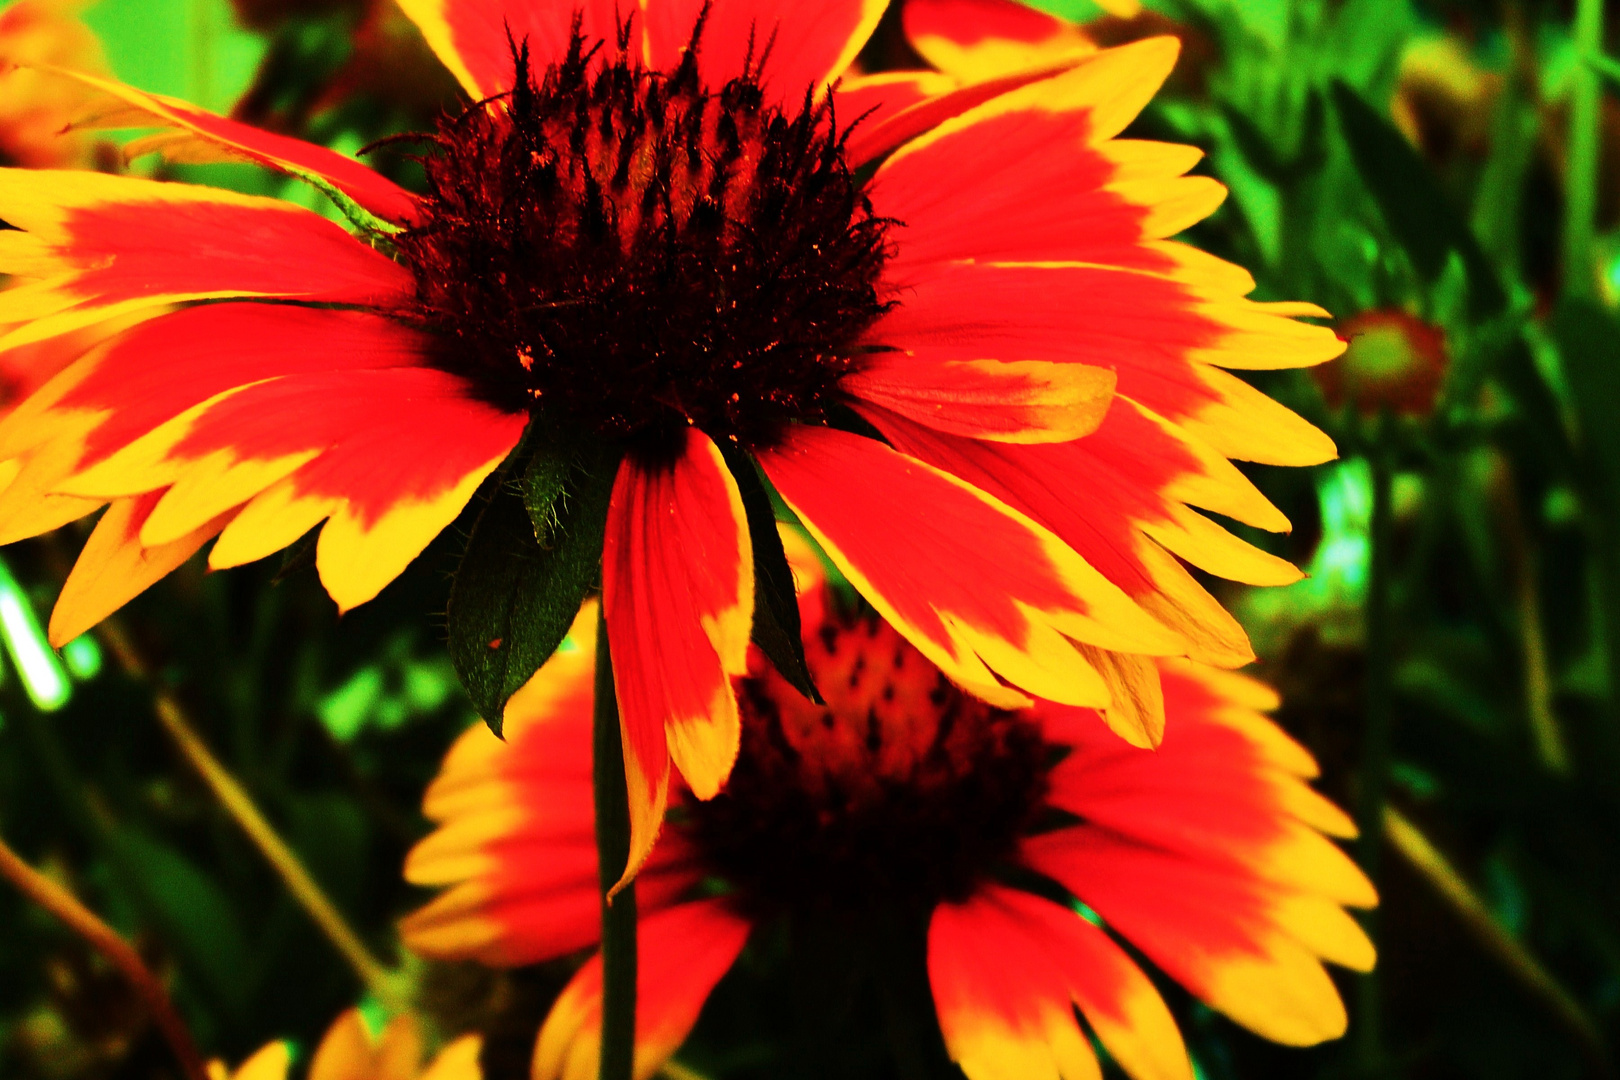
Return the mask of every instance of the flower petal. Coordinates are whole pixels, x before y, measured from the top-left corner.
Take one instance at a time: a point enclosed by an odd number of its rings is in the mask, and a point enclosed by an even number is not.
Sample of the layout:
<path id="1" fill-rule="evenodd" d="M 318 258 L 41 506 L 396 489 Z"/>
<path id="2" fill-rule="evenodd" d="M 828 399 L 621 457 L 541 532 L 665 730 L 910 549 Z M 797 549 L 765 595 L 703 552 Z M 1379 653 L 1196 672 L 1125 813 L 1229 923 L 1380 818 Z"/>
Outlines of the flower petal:
<path id="1" fill-rule="evenodd" d="M 1159 543 L 1204 569 L 1262 583 L 1287 583 L 1301 576 L 1291 566 L 1252 547 L 1187 508 L 1174 495 L 1188 491 L 1203 496 L 1187 479 L 1202 480 L 1214 500 L 1270 523 L 1276 512 L 1226 460 L 1209 452 L 1195 456 L 1183 435 L 1126 400 L 1115 399 L 1100 429 L 1084 439 L 1038 446 L 1000 446 L 929 431 L 883 410 L 859 407 L 898 450 L 961 478 L 1029 516 L 1053 532 L 1164 625 L 1188 638 L 1193 656 L 1206 662 L 1238 667 L 1253 658 L 1243 629 Z"/>
<path id="2" fill-rule="evenodd" d="M 409 272 L 316 213 L 283 201 L 199 186 L 85 172 L 0 169 L 0 217 L 17 229 L 0 235 L 0 271 L 31 279 L 0 293 L 0 323 L 24 323 L 0 337 L 0 348 L 36 341 L 118 315 L 187 300 L 251 297 L 296 299 L 311 302 L 377 305 L 403 300 L 414 290 Z"/>
<path id="3" fill-rule="evenodd" d="M 246 160 L 286 172 L 313 175 L 333 185 L 371 213 L 397 223 L 411 219 L 416 211 L 415 197 L 373 169 L 325 147 L 260 129 L 209 112 L 179 99 L 149 93 L 107 78 L 60 68 L 47 68 L 53 75 L 71 79 L 101 92 L 106 100 L 88 119 L 77 122 L 75 127 L 126 128 L 159 125 L 170 130 L 131 142 L 125 149 L 129 161 L 149 151 L 160 151 L 168 162 L 191 163 Z"/>
<path id="4" fill-rule="evenodd" d="M 1206 304 L 1199 289 L 1164 274 L 1087 265 L 992 265 L 958 262 L 932 264 L 892 283 L 906 296 L 867 333 L 872 342 L 905 349 L 920 360 L 939 362 L 992 357 L 1077 362 L 1115 370 L 1118 392 L 1186 430 L 1226 457 L 1275 464 L 1314 464 L 1335 456 L 1333 442 L 1297 415 L 1213 364 L 1226 362 L 1240 350 L 1269 352 L 1281 364 L 1300 366 L 1327 361 L 1344 349 L 1328 328 L 1305 325 L 1264 311 L 1258 315 L 1268 329 L 1263 336 L 1252 326 L 1239 327 L 1225 314 L 1249 302 L 1238 299 Z M 1257 334 L 1270 344 L 1256 344 Z"/>
<path id="5" fill-rule="evenodd" d="M 695 1023 L 709 993 L 741 953 L 752 924 L 730 911 L 722 898 L 679 904 L 638 920 L 636 1030 L 633 1075 L 637 1080 L 649 1080 L 677 1050 Z M 597 1077 L 600 1050 L 602 971 L 599 953 L 591 957 L 562 992 L 542 1026 L 535 1049 L 531 1073 L 532 1080 L 593 1080 Z"/>
<path id="6" fill-rule="evenodd" d="M 576 0 L 567 4 L 540 0 L 517 4 L 494 0 L 400 0 L 400 8 L 418 27 L 431 48 L 472 98 L 482 100 L 510 89 L 515 71 L 513 45 L 528 45 L 532 70 L 542 74 L 547 66 L 563 59 L 571 43 L 573 19 L 578 12 L 587 48 L 605 41 L 610 52 L 618 36 L 620 21 L 617 11 L 622 7 L 626 18 L 634 16 L 634 42 L 640 40 L 642 14 L 635 4 L 621 4 L 616 0 Z"/>
<path id="7" fill-rule="evenodd" d="M 1169 726 L 1158 752 L 1145 755 L 1101 734 L 1082 710 L 1040 705 L 1046 737 L 1073 749 L 1050 773 L 1049 805 L 1075 815 L 1082 823 L 1028 838 L 1020 858 L 1028 868 L 1056 880 L 1099 913 L 1109 926 L 1203 1000 L 1269 1039 L 1307 1045 L 1342 1033 L 1346 1016 L 1321 959 L 1366 971 L 1373 962 L 1372 945 L 1343 907 L 1372 905 L 1377 897 L 1359 868 L 1312 827 L 1320 818 L 1333 825 L 1344 817 L 1318 797 L 1299 798 L 1314 762 L 1255 709 L 1275 706 L 1275 695 L 1252 680 L 1174 659 L 1160 662 Z"/>
<path id="8" fill-rule="evenodd" d="M 858 123 L 856 133 L 864 127 L 880 123 L 902 111 L 957 89 L 958 81 L 949 76 L 935 72 L 906 70 L 847 77 L 838 82 L 831 97 L 842 129 Z"/>
<path id="9" fill-rule="evenodd" d="M 1104 1046 L 1133 1080 L 1192 1080 L 1192 1067 L 1174 1019 L 1147 977 L 1102 931 L 1052 902 L 1000 886 L 989 886 L 962 904 L 941 904 L 930 921 L 929 970 L 940 1020 L 952 1056 L 972 1080 L 1050 1076 L 1065 1078 L 1101 1075 L 1071 1011 L 1071 1003 L 1080 1007 Z"/>
<path id="10" fill-rule="evenodd" d="M 160 544 L 206 515 L 251 501 L 285 478 L 295 494 L 326 502 L 331 516 L 317 546 L 317 568 L 328 591 L 344 612 L 374 597 L 460 512 L 478 485 L 517 443 L 527 417 L 502 412 L 473 399 L 461 379 L 429 367 L 396 367 L 383 369 L 295 374 L 224 392 L 167 422 L 58 485 L 64 494 L 116 497 L 173 485 L 142 531 L 142 543 Z M 284 507 L 287 493 L 278 489 L 268 501 Z"/>
<path id="11" fill-rule="evenodd" d="M 591 758 L 597 606 L 586 603 L 563 644 L 506 706 L 504 742 L 479 723 L 458 738 L 424 797 L 424 813 L 439 826 L 406 856 L 405 877 L 414 884 L 451 887 L 400 923 L 403 940 L 415 953 L 442 959 L 466 958 L 497 966 L 524 965 L 565 955 L 599 941 L 601 899 L 595 845 Z M 637 901 L 643 914 L 658 910 L 695 882 L 688 849 L 676 832 L 665 836 L 638 878 Z"/>
<path id="12" fill-rule="evenodd" d="M 1106 686 L 1068 639 L 1126 652 L 1167 655 L 1186 648 L 1179 636 L 1164 630 L 1047 529 L 972 485 L 870 439 L 831 429 L 798 427 L 789 430 L 780 447 L 759 452 L 759 461 L 781 494 L 831 558 L 886 619 L 953 680 L 988 700 L 1015 706 L 1023 699 L 996 680 L 993 670 L 1024 690 L 1054 699 L 1107 705 Z"/>
<path id="13" fill-rule="evenodd" d="M 1111 371 L 1079 364 L 989 360 L 930 363 L 895 352 L 875 356 L 867 366 L 843 378 L 841 388 L 860 398 L 946 433 L 1009 443 L 1065 442 L 1091 433 L 1101 423 L 1112 397 L 1115 379 Z"/>
<path id="14" fill-rule="evenodd" d="M 185 534 L 159 546 L 143 546 L 138 539 L 140 530 L 163 493 L 153 492 L 139 497 L 114 501 L 91 534 L 62 589 L 49 621 L 48 636 L 53 647 L 60 647 L 79 636 L 186 561 L 225 526 L 232 515 L 228 510 Z"/>
<path id="15" fill-rule="evenodd" d="M 671 71 L 690 42 L 700 11 L 708 9 L 699 51 L 699 72 L 710 87 L 719 87 L 742 74 L 750 62 L 757 71 L 763 62 L 762 77 L 768 96 L 790 110 L 796 108 L 809 92 L 817 97 L 848 68 L 870 36 L 888 5 L 888 0 L 822 0 L 816 3 L 783 3 L 778 0 L 648 0 L 644 3 L 649 60 L 654 69 Z"/>
<path id="16" fill-rule="evenodd" d="M 1071 23 L 1012 0 L 908 0 L 902 10 L 904 32 L 910 44 L 934 67 L 970 83 L 1095 53 L 1099 47 Z"/>
<path id="17" fill-rule="evenodd" d="M 694 428 L 688 428 L 674 463 L 647 465 L 627 456 L 616 478 L 609 508 L 603 554 L 603 602 L 612 654 L 631 803 L 631 853 L 624 880 L 633 876 L 652 848 L 662 820 L 671 758 L 698 798 L 712 798 L 729 774 L 740 744 L 740 720 L 730 677 L 745 673 L 753 604 L 753 563 L 746 516 L 737 487 L 714 443 Z"/>

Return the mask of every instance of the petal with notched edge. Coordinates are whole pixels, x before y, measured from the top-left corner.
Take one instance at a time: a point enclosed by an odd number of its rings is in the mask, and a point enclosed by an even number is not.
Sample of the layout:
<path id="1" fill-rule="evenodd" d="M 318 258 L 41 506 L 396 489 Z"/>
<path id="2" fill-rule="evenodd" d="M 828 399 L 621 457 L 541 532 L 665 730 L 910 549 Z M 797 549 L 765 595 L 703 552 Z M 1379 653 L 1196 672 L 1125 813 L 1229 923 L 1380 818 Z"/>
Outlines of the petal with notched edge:
<path id="1" fill-rule="evenodd" d="M 603 552 L 603 601 L 623 737 L 631 810 L 631 853 L 624 880 L 631 878 L 651 850 L 662 820 L 671 758 L 698 798 L 712 798 L 729 774 L 739 748 L 740 722 L 731 677 L 745 673 L 753 606 L 753 563 L 746 516 L 737 487 L 715 444 L 695 428 L 687 428 L 674 462 L 646 464 L 628 456 L 620 466 L 610 501 Z"/>
<path id="2" fill-rule="evenodd" d="M 317 566 L 326 589 L 345 611 L 376 596 L 462 510 L 474 490 L 515 445 L 528 419 L 521 415 L 504 413 L 472 398 L 460 378 L 426 367 L 293 374 L 220 394 L 157 428 L 59 485 L 67 494 L 118 497 L 170 486 L 161 521 L 147 520 L 141 542 L 159 545 L 200 517 L 268 495 L 279 506 L 287 493 L 276 482 L 289 483 L 293 492 L 329 508 L 330 518 L 317 547 Z"/>
<path id="3" fill-rule="evenodd" d="M 633 1076 L 638 1080 L 649 1080 L 677 1050 L 695 1023 L 709 993 L 738 957 L 747 941 L 752 924 L 729 909 L 723 899 L 706 899 L 674 906 L 637 920 L 637 990 Z M 557 999 L 543 1025 L 535 1047 L 531 1073 L 532 1080 L 596 1080 L 601 1042 L 602 965 L 599 953 L 587 961 Z"/>
<path id="4" fill-rule="evenodd" d="M 218 534 L 232 515 L 227 512 L 201 524 L 189 533 L 162 545 L 147 548 L 139 542 L 139 531 L 162 495 L 159 491 L 137 497 L 114 501 L 91 534 L 63 587 L 51 616 L 47 635 L 53 647 L 60 647 L 85 632 L 186 561 L 210 539 Z"/>
<path id="5" fill-rule="evenodd" d="M 951 1054 L 971 1080 L 1021 1080 L 1050 1077 L 1059 1080 L 1100 1077 L 1100 1069 L 1071 1011 L 1078 1005 L 1103 1045 L 1133 1080 L 1191 1080 L 1192 1068 L 1174 1019 L 1150 981 L 1105 934 L 1073 913 L 1047 900 L 1001 886 L 988 886 L 962 904 L 941 904 L 933 914 L 929 934 L 929 974 L 942 1031 Z"/>
<path id="6" fill-rule="evenodd" d="M 1175 654 L 1187 647 L 1180 637 L 1160 626 L 1047 529 L 992 496 L 947 473 L 899 453 L 877 441 L 833 429 L 798 427 L 789 430 L 779 447 L 758 452 L 760 463 L 786 502 L 838 566 L 880 613 L 952 679 L 986 700 L 1015 707 L 1026 699 L 997 680 L 993 671 L 1021 690 L 1058 700 L 1106 706 L 1107 688 L 1073 645 L 1074 640 L 1128 653 Z"/>
<path id="7" fill-rule="evenodd" d="M 85 172 L 0 169 L 0 216 L 16 230 L 0 234 L 0 272 L 21 275 L 21 282 L 0 293 L 0 323 L 21 323 L 0 338 L 0 348 L 36 341 L 119 315 L 188 300 L 252 297 L 373 305 L 402 301 L 413 289 L 409 272 L 317 213 L 283 201 L 199 186 Z"/>

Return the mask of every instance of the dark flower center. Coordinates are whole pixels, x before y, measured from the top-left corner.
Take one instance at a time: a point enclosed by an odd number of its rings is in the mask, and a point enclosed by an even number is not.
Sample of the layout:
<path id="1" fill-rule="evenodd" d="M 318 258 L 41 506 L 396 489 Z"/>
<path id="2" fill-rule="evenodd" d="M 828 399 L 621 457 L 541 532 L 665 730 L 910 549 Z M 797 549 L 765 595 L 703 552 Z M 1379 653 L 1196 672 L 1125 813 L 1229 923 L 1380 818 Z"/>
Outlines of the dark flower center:
<path id="1" fill-rule="evenodd" d="M 416 274 L 417 294 L 405 317 L 441 336 L 440 365 L 465 376 L 492 402 L 506 409 L 528 409 L 611 439 L 655 449 L 688 423 L 748 446 L 769 444 L 790 420 L 818 420 L 837 399 L 837 380 L 861 363 L 860 337 L 887 306 L 879 287 L 888 223 L 876 217 L 845 160 L 830 98 L 789 113 L 765 101 L 756 62 L 716 91 L 700 84 L 696 62 L 702 20 L 683 61 L 673 73 L 648 72 L 622 40 L 588 47 L 577 32 L 568 57 L 534 77 L 524 44 L 516 46 L 513 92 L 443 123 L 426 158 L 427 210 L 419 224 L 396 237 L 397 255 Z"/>
<path id="2" fill-rule="evenodd" d="M 739 694 L 743 720 L 741 754 L 725 790 L 711 801 L 686 805 L 679 817 L 713 869 L 736 889 L 737 903 L 757 914 L 812 910 L 854 913 L 881 905 L 925 912 L 941 900 L 962 900 L 1015 850 L 1017 840 L 1042 820 L 1051 753 L 1036 724 L 1021 714 L 990 707 L 958 689 L 897 632 L 873 615 L 830 616 L 806 652 L 826 707 L 805 700 L 765 663 L 742 681 Z"/>

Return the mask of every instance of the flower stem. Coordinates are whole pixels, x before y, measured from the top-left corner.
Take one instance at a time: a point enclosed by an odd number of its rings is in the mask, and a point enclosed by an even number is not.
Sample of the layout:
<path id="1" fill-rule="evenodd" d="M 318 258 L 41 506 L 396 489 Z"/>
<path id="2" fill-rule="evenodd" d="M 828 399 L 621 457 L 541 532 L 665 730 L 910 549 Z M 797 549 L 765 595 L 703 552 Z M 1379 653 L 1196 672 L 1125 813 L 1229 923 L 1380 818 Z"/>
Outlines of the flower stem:
<path id="1" fill-rule="evenodd" d="M 94 948 L 126 978 L 146 1006 L 154 1022 L 168 1043 L 188 1080 L 208 1080 L 208 1071 L 203 1058 L 183 1021 L 175 1010 L 164 987 L 133 947 L 61 885 L 41 873 L 19 856 L 0 838 L 0 875 L 10 881 L 29 898 L 53 914 Z"/>
<path id="2" fill-rule="evenodd" d="M 602 893 L 602 1016 L 599 1080 L 630 1080 L 633 1069 L 637 978 L 637 911 L 634 882 L 626 883 L 610 900 L 609 895 L 629 860 L 630 824 L 622 739 L 605 616 L 599 613 L 594 693 L 593 784 L 600 889 Z"/>
<path id="3" fill-rule="evenodd" d="M 398 976 L 373 956 L 289 846 L 272 827 L 247 791 L 213 754 L 195 730 L 175 696 L 166 688 L 155 686 L 154 710 L 162 726 L 220 803 L 257 848 L 294 897 L 372 993 L 386 1007 L 394 1011 L 408 1011 L 409 1001 Z M 109 618 L 98 629 L 104 643 L 126 673 L 135 678 L 150 682 L 148 667 L 118 622 Z"/>
<path id="4" fill-rule="evenodd" d="M 1366 670 L 1365 674 L 1363 743 L 1358 779 L 1359 862 L 1372 882 L 1378 883 L 1388 766 L 1391 749 L 1393 718 L 1392 697 L 1391 494 L 1393 466 L 1392 422 L 1387 412 L 1379 418 L 1369 451 L 1372 493 L 1368 587 L 1365 611 Z M 1368 1076 L 1381 1075 L 1384 1066 L 1381 1021 L 1382 1004 L 1379 974 L 1375 971 L 1361 977 L 1358 990 L 1357 1051 L 1362 1072 Z M 1362 916 L 1369 935 L 1378 940 L 1375 912 Z"/>
<path id="5" fill-rule="evenodd" d="M 1565 297 L 1571 299 L 1592 299 L 1596 292 L 1596 276 L 1593 255 L 1600 144 L 1601 75 L 1590 61 L 1603 53 L 1603 0 L 1577 0 L 1573 32 L 1577 55 L 1583 62 L 1575 64 L 1571 77 L 1571 99 L 1566 170 L 1563 251 L 1563 278 Z"/>

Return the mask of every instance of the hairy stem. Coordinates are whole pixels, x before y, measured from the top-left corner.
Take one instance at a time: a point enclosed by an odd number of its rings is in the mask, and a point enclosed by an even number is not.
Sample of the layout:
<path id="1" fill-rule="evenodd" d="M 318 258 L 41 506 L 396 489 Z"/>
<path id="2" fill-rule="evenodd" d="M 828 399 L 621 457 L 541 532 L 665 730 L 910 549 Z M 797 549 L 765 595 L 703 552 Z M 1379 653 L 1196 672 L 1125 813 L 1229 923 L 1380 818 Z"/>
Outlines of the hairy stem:
<path id="1" fill-rule="evenodd" d="M 1565 297 L 1572 299 L 1592 299 L 1597 291 L 1593 251 L 1599 162 L 1601 85 L 1599 72 L 1590 60 L 1601 56 L 1603 43 L 1603 0 L 1577 0 L 1573 33 L 1578 56 L 1585 62 L 1576 64 L 1571 75 L 1571 92 L 1565 191 L 1565 211 L 1562 259 Z"/>

